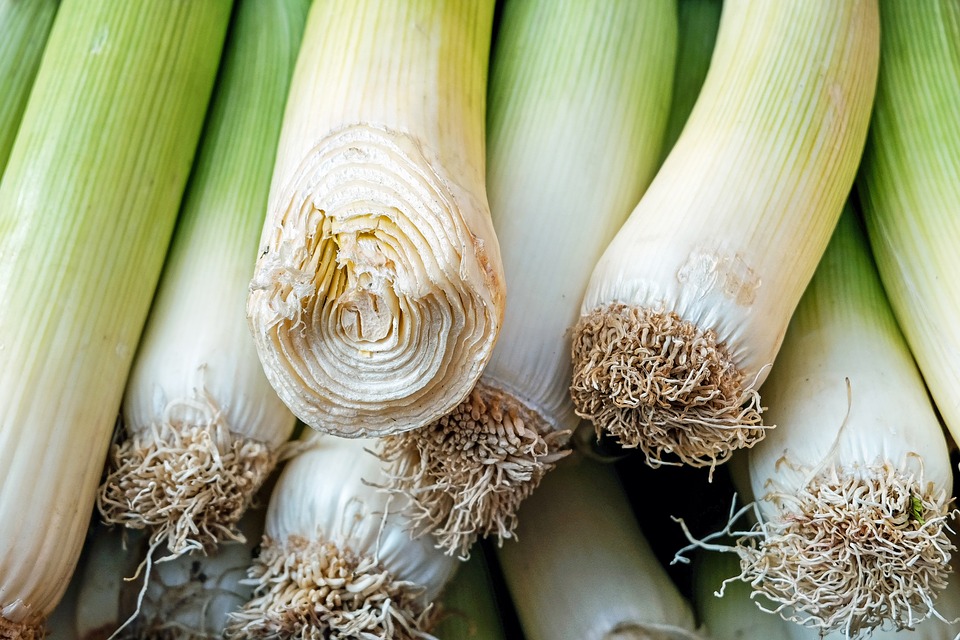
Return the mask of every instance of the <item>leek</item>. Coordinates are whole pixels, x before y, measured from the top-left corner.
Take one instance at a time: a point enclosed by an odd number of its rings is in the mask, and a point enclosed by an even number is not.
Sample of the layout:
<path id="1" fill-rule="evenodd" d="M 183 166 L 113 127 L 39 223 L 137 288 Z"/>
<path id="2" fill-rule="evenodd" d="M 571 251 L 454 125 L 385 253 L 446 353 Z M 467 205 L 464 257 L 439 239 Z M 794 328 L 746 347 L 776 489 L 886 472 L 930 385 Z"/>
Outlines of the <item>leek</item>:
<path id="1" fill-rule="evenodd" d="M 502 320 L 504 299 L 502 267 L 484 187 L 484 126 L 486 81 L 494 0 L 395 0 L 318 0 L 311 8 L 284 119 L 262 239 L 248 301 L 248 315 L 267 378 L 294 413 L 314 429 L 352 437 L 378 435 L 419 427 L 449 412 L 468 394 L 490 356 Z"/>
<path id="2" fill-rule="evenodd" d="M 580 640 L 620 640 L 648 638 L 655 640 L 697 639 L 692 609 L 669 579 L 642 534 L 612 468 L 584 458 L 570 457 L 557 465 L 557 469 L 545 478 L 538 491 L 522 506 L 516 541 L 505 543 L 498 551 L 503 572 L 527 640 L 554 640 L 558 638 L 576 638 Z"/>
<path id="3" fill-rule="evenodd" d="M 960 217 L 956 216 L 960 199 L 960 129 L 956 111 L 960 100 L 960 5 L 953 1 L 924 0 L 910 3 L 886 2 L 881 3 L 883 61 L 871 129 L 861 168 L 858 187 L 870 240 L 884 286 L 897 317 L 944 422 L 956 441 L 960 436 L 960 360 L 960 332 L 954 330 L 960 310 L 960 290 L 956 277 L 957 246 L 960 241 Z"/>
<path id="4" fill-rule="evenodd" d="M 696 102 L 709 68 L 719 26 L 722 6 L 722 0 L 678 0 L 678 42 L 677 59 L 673 84 L 673 94 L 663 147 L 664 154 L 670 151 L 678 138 Z"/>
<path id="5" fill-rule="evenodd" d="M 263 530 L 265 508 L 252 508 L 245 512 L 237 527 L 247 539 L 243 542 L 226 541 L 209 554 L 191 552 L 151 564 L 147 557 L 151 552 L 149 536 L 99 523 L 93 527 L 70 588 L 76 595 L 70 614 L 69 624 L 80 640 L 105 640 L 109 637 L 119 640 L 211 640 L 221 638 L 230 614 L 250 599 L 254 588 L 244 581 Z M 142 585 L 149 578 L 147 586 Z"/>
<path id="6" fill-rule="evenodd" d="M 60 6 L 0 188 L 0 437 L 0 548 L 0 637 L 33 638 L 42 635 L 42 623 L 64 593 L 79 556 L 129 368 L 160 272 L 202 125 L 230 15 L 230 1 L 65 0 Z"/>
<path id="7" fill-rule="evenodd" d="M 455 575 L 444 589 L 440 602 L 441 615 L 433 632 L 438 638 L 445 639 L 472 640 L 506 640 L 486 559 L 482 553 L 472 554 L 469 560 L 460 564 Z"/>
<path id="8" fill-rule="evenodd" d="M 435 619 L 434 601 L 453 572 L 456 561 L 436 550 L 425 538 L 410 539 L 402 501 L 373 487 L 383 480 L 380 460 L 369 451 L 371 440 L 334 438 L 307 431 L 305 444 L 311 447 L 287 462 L 270 497 L 260 554 L 248 573 L 255 586 L 254 597 L 232 616 L 225 637 L 240 639 L 270 638 L 275 639 L 295 638 L 411 640 L 425 637 Z"/>
<path id="9" fill-rule="evenodd" d="M 934 613 L 934 600 L 946 584 L 953 544 L 947 536 L 953 478 L 945 439 L 919 373 L 891 312 L 854 211 L 847 209 L 791 322 L 776 367 L 763 388 L 771 414 L 780 426 L 749 452 L 750 478 L 760 520 L 735 546 L 741 560 L 741 579 L 749 583 L 755 593 L 769 599 L 783 617 L 825 633 L 839 630 L 852 639 L 882 627 L 910 628 Z"/>
<path id="10" fill-rule="evenodd" d="M 637 2 L 630 0 L 512 0 L 505 4 L 491 70 L 488 192 L 511 293 L 498 345 L 477 386 L 457 408 L 430 426 L 386 439 L 381 454 L 391 463 L 392 487 L 410 496 L 417 508 L 416 531 L 432 533 L 446 551 L 464 555 L 478 536 L 512 537 L 518 505 L 529 495 L 566 449 L 568 437 L 578 421 L 568 390 L 570 375 L 570 328 L 576 321 L 589 271 L 655 173 L 668 112 L 676 44 L 676 0 Z"/>
<path id="11" fill-rule="evenodd" d="M 308 7 L 308 0 L 242 0 L 237 6 L 203 139 L 165 268 L 124 395 L 123 412 L 126 437 L 111 448 L 110 471 L 99 492 L 98 503 L 105 522 L 151 530 L 154 540 L 164 539 L 171 553 L 213 548 L 220 540 L 236 537 L 236 523 L 276 461 L 280 446 L 290 437 L 296 420 L 266 381 L 244 314 L 247 288 L 259 236 L 286 95 Z"/>
<path id="12" fill-rule="evenodd" d="M 0 102 L 0 176 L 2 176 L 37 72 L 45 45 L 56 14 L 59 0 L 0 0 L 0 93 L 4 97 Z"/>
<path id="13" fill-rule="evenodd" d="M 571 391 L 579 414 L 615 437 L 626 447 L 640 447 L 651 466 L 676 462 L 713 468 L 738 448 L 751 446 L 765 435 L 758 388 L 770 370 L 791 315 L 826 246 L 853 180 L 866 134 L 879 57 L 879 20 L 876 0 L 730 0 L 724 3 L 715 49 L 703 88 L 683 132 L 651 185 L 592 272 L 573 342 L 574 377 Z"/>

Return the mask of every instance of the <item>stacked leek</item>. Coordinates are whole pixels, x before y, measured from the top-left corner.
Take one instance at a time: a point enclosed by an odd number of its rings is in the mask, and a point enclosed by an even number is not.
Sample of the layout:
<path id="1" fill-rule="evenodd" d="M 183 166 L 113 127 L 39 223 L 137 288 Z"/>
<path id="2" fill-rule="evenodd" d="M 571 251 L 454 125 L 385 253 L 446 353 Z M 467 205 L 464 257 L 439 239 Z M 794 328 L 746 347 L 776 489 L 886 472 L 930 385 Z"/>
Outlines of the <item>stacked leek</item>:
<path id="1" fill-rule="evenodd" d="M 0 188 L 0 398 L 0 626 L 0 637 L 39 638 L 42 622 L 63 594 L 79 555 L 131 361 L 153 296 L 199 136 L 230 16 L 231 1 L 65 0 L 60 6 Z"/>
<path id="2" fill-rule="evenodd" d="M 879 20 L 876 0 L 729 0 L 724 3 L 716 44 L 705 83 L 683 132 L 652 183 L 593 271 L 573 341 L 574 372 L 572 390 L 579 414 L 619 439 L 624 446 L 640 448 L 651 465 L 673 462 L 712 467 L 727 460 L 733 450 L 757 443 L 765 433 L 758 387 L 769 372 L 790 317 L 828 241 L 852 183 L 866 134 L 879 58 Z"/>
<path id="3" fill-rule="evenodd" d="M 494 0 L 397 0 L 317 0 L 311 8 L 285 114 L 266 217 L 248 301 L 248 315 L 266 375 L 282 399 L 298 417 L 315 429 L 347 436 L 380 435 L 419 427 L 447 413 L 468 394 L 489 358 L 503 317 L 504 292 L 499 250 L 489 213 L 484 182 L 484 127 L 486 80 Z"/>
<path id="4" fill-rule="evenodd" d="M 127 437 L 112 447 L 110 472 L 101 487 L 98 504 L 106 522 L 151 530 L 153 540 L 164 540 L 170 553 L 212 549 L 221 540 L 238 536 L 235 525 L 276 461 L 280 447 L 290 436 L 296 421 L 270 386 L 263 372 L 245 318 L 245 300 L 268 193 L 270 177 L 287 91 L 309 3 L 305 0 L 243 0 L 237 6 L 201 147 L 165 268 L 125 392 L 122 414 Z"/>
<path id="5" fill-rule="evenodd" d="M 676 44 L 676 0 L 637 2 L 630 0 L 511 0 L 506 3 L 494 53 L 490 88 L 489 198 L 509 280 L 510 297 L 499 342 L 482 377 L 467 398 L 449 414 L 425 428 L 388 438 L 381 453 L 392 465 L 393 487 L 411 497 L 417 510 L 417 531 L 432 533 L 447 552 L 465 554 L 479 534 L 511 538 L 518 507 L 564 452 L 569 433 L 578 423 L 568 391 L 570 328 L 576 321 L 579 301 L 591 268 L 653 176 L 668 115 Z"/>

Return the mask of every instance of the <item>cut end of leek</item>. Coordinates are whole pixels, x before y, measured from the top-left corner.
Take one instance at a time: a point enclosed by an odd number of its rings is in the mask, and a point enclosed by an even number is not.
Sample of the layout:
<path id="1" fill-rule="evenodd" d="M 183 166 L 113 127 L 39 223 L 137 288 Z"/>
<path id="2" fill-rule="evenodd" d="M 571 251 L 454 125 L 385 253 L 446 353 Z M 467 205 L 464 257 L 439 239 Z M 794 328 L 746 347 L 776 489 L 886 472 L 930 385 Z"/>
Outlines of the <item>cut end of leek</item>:
<path id="1" fill-rule="evenodd" d="M 195 550 L 208 552 L 225 540 L 244 540 L 236 525 L 250 504 L 254 495 L 276 464 L 278 456 L 267 444 L 235 434 L 219 418 L 203 424 L 165 423 L 112 446 L 109 457 L 109 473 L 98 491 L 97 503 L 104 522 L 136 529 L 152 528 L 151 541 L 166 539 L 169 552 L 178 555 Z"/>
<path id="2" fill-rule="evenodd" d="M 496 247 L 487 246 L 469 231 L 462 209 L 479 210 L 487 206 L 443 175 L 441 163 L 413 136 L 382 127 L 356 124 L 333 131 L 311 151 L 285 191 L 273 223 L 268 220 L 248 299 L 248 315 L 267 378 L 293 413 L 314 429 L 346 437 L 379 436 L 424 426 L 457 406 L 477 380 L 490 356 L 502 318 L 504 294 Z"/>
<path id="3" fill-rule="evenodd" d="M 571 391 L 577 414 L 593 423 L 599 436 L 604 430 L 628 448 L 640 448 L 651 466 L 664 465 L 663 454 L 672 454 L 688 465 L 712 468 L 728 460 L 735 450 L 751 446 L 764 437 L 759 394 L 745 384 L 744 376 L 733 363 L 713 330 L 704 331 L 673 313 L 616 304 L 582 315 L 575 330 L 573 349 L 574 376 Z"/>
<path id="4" fill-rule="evenodd" d="M 45 630 L 42 624 L 32 624 L 28 622 L 13 622 L 0 615 L 0 639 L 7 640 L 43 640 L 46 636 Z"/>
<path id="5" fill-rule="evenodd" d="M 781 605 L 777 610 L 783 618 L 816 628 L 823 633 L 841 630 L 852 638 L 892 624 L 899 630 L 908 629 L 935 613 L 933 599 L 947 586 L 951 553 L 955 548 L 948 536 L 948 522 L 952 517 L 949 495 L 914 475 L 890 464 L 877 464 L 851 471 L 832 466 L 820 472 L 798 495 L 782 502 L 782 517 L 754 526 L 754 532 L 763 532 L 762 538 L 743 537 L 736 547 L 741 559 L 741 579 L 767 598 Z"/>
<path id="6" fill-rule="evenodd" d="M 358 556 L 329 542 L 314 542 L 291 536 L 284 544 L 265 536 L 259 556 L 250 570 L 250 577 L 256 585 L 254 598 L 239 611 L 231 614 L 231 621 L 225 633 L 227 639 L 250 639 L 323 638 L 333 640 L 356 638 L 410 640 L 422 638 L 435 620 L 436 608 L 421 601 L 422 588 L 409 582 L 397 581 L 372 558 Z"/>
<path id="7" fill-rule="evenodd" d="M 516 513 L 520 505 L 536 488 L 545 474 L 567 453 L 568 432 L 555 430 L 540 416 L 511 395 L 481 381 L 465 400 L 449 414 L 423 428 L 384 438 L 379 455 L 387 464 L 388 490 L 407 496 L 410 504 L 409 514 L 416 534 L 433 534 L 439 548 L 450 554 L 466 556 L 478 536 L 496 535 L 502 540 L 511 538 L 517 525 Z"/>

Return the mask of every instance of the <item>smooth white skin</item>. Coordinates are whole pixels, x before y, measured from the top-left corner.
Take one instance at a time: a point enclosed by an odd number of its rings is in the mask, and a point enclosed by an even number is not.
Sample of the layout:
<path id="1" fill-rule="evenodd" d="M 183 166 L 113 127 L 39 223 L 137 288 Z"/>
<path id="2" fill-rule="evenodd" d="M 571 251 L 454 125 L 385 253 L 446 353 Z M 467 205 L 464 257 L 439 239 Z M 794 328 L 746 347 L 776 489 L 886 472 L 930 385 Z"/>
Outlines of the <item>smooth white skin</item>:
<path id="1" fill-rule="evenodd" d="M 598 640 L 635 635 L 616 636 L 614 632 L 619 626 L 632 624 L 645 629 L 650 638 L 696 638 L 694 617 L 690 606 L 672 583 L 642 535 L 621 487 L 611 467 L 578 457 L 562 461 L 521 508 L 516 541 L 506 541 L 499 551 L 500 562 L 527 640 L 555 640 L 559 638 Z"/>
<path id="2" fill-rule="evenodd" d="M 555 429 L 574 429 L 578 423 L 569 390 L 571 376 L 570 331 L 578 319 L 580 302 L 593 266 L 651 180 L 658 165 L 660 144 L 669 110 L 677 34 L 675 3 L 669 0 L 594 3 L 542 1 L 507 5 L 492 60 L 488 153 L 488 194 L 509 288 L 503 327 L 482 379 L 507 391 L 538 412 Z"/>
<path id="3" fill-rule="evenodd" d="M 371 485 L 385 483 L 380 460 L 371 453 L 377 443 L 371 439 L 347 439 L 308 432 L 306 437 L 315 447 L 301 453 L 287 463 L 273 492 L 268 509 L 265 534 L 278 542 L 295 535 L 310 540 L 327 539 L 342 549 L 375 558 L 397 579 L 409 581 L 424 588 L 422 600 L 426 602 L 434 600 L 455 569 L 457 560 L 436 549 L 430 536 L 411 539 L 407 531 L 407 521 L 400 513 L 404 499 L 391 496 Z"/>
<path id="4" fill-rule="evenodd" d="M 764 518 L 777 517 L 777 507 L 763 498 L 772 490 L 794 494 L 807 485 L 816 471 L 831 464 L 846 471 L 883 461 L 922 475 L 938 489 L 951 490 L 953 477 L 945 438 L 915 362 L 895 322 L 864 240 L 849 211 L 842 219 L 813 280 L 793 318 L 773 374 L 761 390 L 769 408 L 766 414 L 769 424 L 779 425 L 749 453 L 751 484 Z"/>

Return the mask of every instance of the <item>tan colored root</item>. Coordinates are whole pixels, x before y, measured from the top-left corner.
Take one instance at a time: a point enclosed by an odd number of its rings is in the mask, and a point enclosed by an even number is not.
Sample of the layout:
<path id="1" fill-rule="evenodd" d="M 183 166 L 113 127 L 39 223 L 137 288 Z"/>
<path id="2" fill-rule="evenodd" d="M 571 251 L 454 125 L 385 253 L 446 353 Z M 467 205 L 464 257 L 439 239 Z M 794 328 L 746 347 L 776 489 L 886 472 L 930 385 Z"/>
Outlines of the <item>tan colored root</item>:
<path id="1" fill-rule="evenodd" d="M 166 538 L 168 550 L 175 555 L 197 550 L 209 552 L 224 540 L 244 540 L 236 525 L 259 488 L 276 463 L 278 455 L 264 443 L 234 434 L 219 419 L 203 425 L 182 425 L 164 424 L 113 445 L 109 457 L 109 473 L 98 491 L 97 504 L 105 522 L 135 529 L 152 528 L 151 542 Z"/>
<path id="2" fill-rule="evenodd" d="M 259 557 L 248 574 L 257 584 L 253 599 L 233 615 L 224 636 L 229 640 L 253 639 L 342 640 L 361 638 L 384 640 L 421 640 L 431 638 L 427 633 L 435 618 L 434 607 L 420 603 L 421 588 L 409 582 L 396 580 L 372 558 L 356 556 L 348 550 L 338 549 L 333 543 L 311 541 L 301 538 L 289 538 L 284 545 L 265 536 Z"/>
<path id="3" fill-rule="evenodd" d="M 0 615 L 0 640 L 41 640 L 47 636 L 46 632 L 42 624 L 34 624 L 13 622 Z"/>
<path id="4" fill-rule="evenodd" d="M 579 416 L 593 422 L 598 434 L 605 430 L 627 448 L 640 448 L 651 466 L 664 465 L 663 454 L 671 454 L 687 465 L 712 468 L 728 460 L 735 450 L 752 446 L 764 437 L 759 394 L 745 386 L 744 376 L 733 363 L 713 330 L 703 331 L 673 313 L 615 304 L 582 316 L 575 330 L 572 353 L 574 372 L 571 394 Z"/>
<path id="5" fill-rule="evenodd" d="M 947 492 L 889 464 L 876 464 L 854 472 L 842 472 L 833 467 L 822 472 L 800 494 L 781 500 L 782 518 L 754 526 L 754 536 L 741 536 L 736 547 L 741 559 L 741 579 L 778 606 L 775 611 L 788 620 L 826 632 L 843 631 L 850 638 L 860 637 L 880 628 L 912 629 L 917 623 L 936 613 L 933 602 L 947 583 L 950 557 L 955 548 L 948 536 L 948 520 L 953 517 Z"/>
<path id="6" fill-rule="evenodd" d="M 479 536 L 498 536 L 500 542 L 511 537 L 517 525 L 517 511 L 520 505 L 536 488 L 545 474 L 568 452 L 569 433 L 554 430 L 538 415 L 509 394 L 481 382 L 460 405 L 449 414 L 425 427 L 381 439 L 379 455 L 387 464 L 387 490 L 406 496 L 412 505 L 409 511 L 414 535 L 431 534 L 436 538 L 438 547 L 451 555 L 467 556 L 470 548 Z"/>

